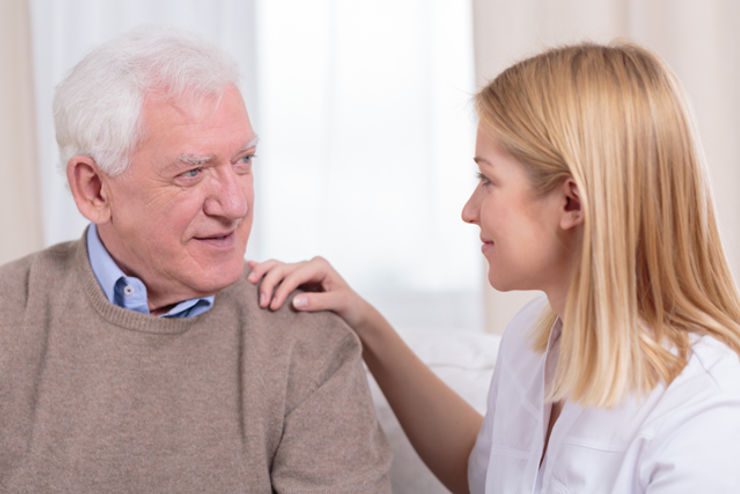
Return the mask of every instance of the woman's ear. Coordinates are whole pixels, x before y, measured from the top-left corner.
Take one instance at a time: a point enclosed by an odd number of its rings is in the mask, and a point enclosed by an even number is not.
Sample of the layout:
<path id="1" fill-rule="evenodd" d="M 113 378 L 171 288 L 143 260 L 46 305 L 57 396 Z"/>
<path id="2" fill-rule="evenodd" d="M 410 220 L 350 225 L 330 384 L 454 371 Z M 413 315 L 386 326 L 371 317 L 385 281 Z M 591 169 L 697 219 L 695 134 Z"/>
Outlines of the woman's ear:
<path id="1" fill-rule="evenodd" d="M 580 196 L 577 185 L 572 178 L 568 178 L 563 182 L 562 186 L 563 207 L 561 216 L 560 227 L 565 230 L 573 228 L 583 223 L 583 211 Z"/>
<path id="2" fill-rule="evenodd" d="M 66 171 L 68 181 L 74 200 L 81 214 L 94 223 L 98 224 L 107 222 L 110 218 L 110 205 L 107 190 L 106 178 L 92 157 L 83 155 L 75 155 L 68 160 Z"/>

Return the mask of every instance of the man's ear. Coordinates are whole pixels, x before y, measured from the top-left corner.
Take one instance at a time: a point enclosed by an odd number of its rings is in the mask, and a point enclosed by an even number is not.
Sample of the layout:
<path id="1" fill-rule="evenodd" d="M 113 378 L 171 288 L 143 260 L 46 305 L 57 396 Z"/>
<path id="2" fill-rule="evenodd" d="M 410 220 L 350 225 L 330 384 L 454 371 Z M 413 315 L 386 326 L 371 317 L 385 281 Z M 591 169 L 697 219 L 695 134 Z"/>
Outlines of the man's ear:
<path id="1" fill-rule="evenodd" d="M 92 157 L 83 155 L 75 155 L 68 160 L 66 171 L 68 181 L 73 197 L 80 212 L 92 222 L 98 224 L 107 222 L 110 218 L 110 204 L 105 177 L 95 161 Z"/>
<path id="2" fill-rule="evenodd" d="M 565 230 L 573 228 L 583 223 L 584 218 L 581 200 L 577 185 L 572 178 L 567 178 L 562 185 L 562 195 L 564 203 L 561 216 L 560 227 Z"/>

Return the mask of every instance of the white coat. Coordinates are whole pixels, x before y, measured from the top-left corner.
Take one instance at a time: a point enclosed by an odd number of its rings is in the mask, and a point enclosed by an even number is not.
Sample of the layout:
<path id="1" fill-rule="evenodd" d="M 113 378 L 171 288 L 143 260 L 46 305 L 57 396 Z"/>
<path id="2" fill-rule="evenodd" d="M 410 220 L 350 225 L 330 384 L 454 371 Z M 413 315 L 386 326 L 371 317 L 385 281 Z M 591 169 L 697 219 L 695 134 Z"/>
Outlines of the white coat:
<path id="1" fill-rule="evenodd" d="M 709 336 L 694 337 L 688 364 L 681 373 L 667 388 L 661 385 L 642 398 L 630 397 L 614 409 L 585 408 L 567 400 L 552 431 L 545 458 L 540 465 L 550 409 L 544 402 L 545 364 L 559 333 L 559 327 L 554 328 L 547 353 L 543 354 L 531 350 L 531 331 L 545 308 L 546 299 L 540 298 L 527 305 L 509 324 L 503 337 L 488 397 L 488 409 L 468 465 L 469 486 L 472 494 L 519 493 L 740 493 L 740 357 L 726 345 Z"/>

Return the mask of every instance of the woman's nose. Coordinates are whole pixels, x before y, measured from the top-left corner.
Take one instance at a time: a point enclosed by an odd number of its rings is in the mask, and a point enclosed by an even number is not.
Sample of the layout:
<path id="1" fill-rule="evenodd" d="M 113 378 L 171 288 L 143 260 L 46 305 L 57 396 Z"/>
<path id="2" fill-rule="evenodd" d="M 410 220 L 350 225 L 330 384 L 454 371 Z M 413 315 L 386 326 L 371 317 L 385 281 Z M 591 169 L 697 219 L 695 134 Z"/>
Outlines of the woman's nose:
<path id="1" fill-rule="evenodd" d="M 464 222 L 473 224 L 477 224 L 478 218 L 477 190 L 477 189 L 477 187 L 465 204 L 462 210 L 461 217 Z"/>

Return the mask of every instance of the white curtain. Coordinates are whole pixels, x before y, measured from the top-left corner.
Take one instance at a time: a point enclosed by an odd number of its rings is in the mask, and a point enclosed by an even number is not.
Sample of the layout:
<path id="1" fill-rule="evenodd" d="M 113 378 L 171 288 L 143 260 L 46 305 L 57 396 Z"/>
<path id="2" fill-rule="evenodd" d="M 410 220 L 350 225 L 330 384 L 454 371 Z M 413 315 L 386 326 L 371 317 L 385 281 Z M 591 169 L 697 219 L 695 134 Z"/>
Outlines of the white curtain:
<path id="1" fill-rule="evenodd" d="M 0 2 L 0 147 L 3 151 L 0 163 L 0 231 L 2 235 L 0 242 L 0 265 L 37 249 L 42 246 L 38 178 L 36 167 L 36 144 L 34 114 L 34 102 L 30 59 L 31 49 L 28 10 L 25 0 L 5 0 Z"/>
<path id="2" fill-rule="evenodd" d="M 636 42 L 654 51 L 670 65 L 684 85 L 692 104 L 706 155 L 724 245 L 736 280 L 740 279 L 740 141 L 738 134 L 740 125 L 740 57 L 736 54 L 740 40 L 740 3 L 732 0 L 593 0 L 588 2 L 573 0 L 525 0 L 514 2 L 503 0 L 473 0 L 477 83 L 481 85 L 512 63 L 547 47 L 586 40 L 605 42 L 621 39 Z M 486 327 L 500 332 L 525 300 L 533 296 L 528 293 L 498 293 L 486 286 Z"/>

